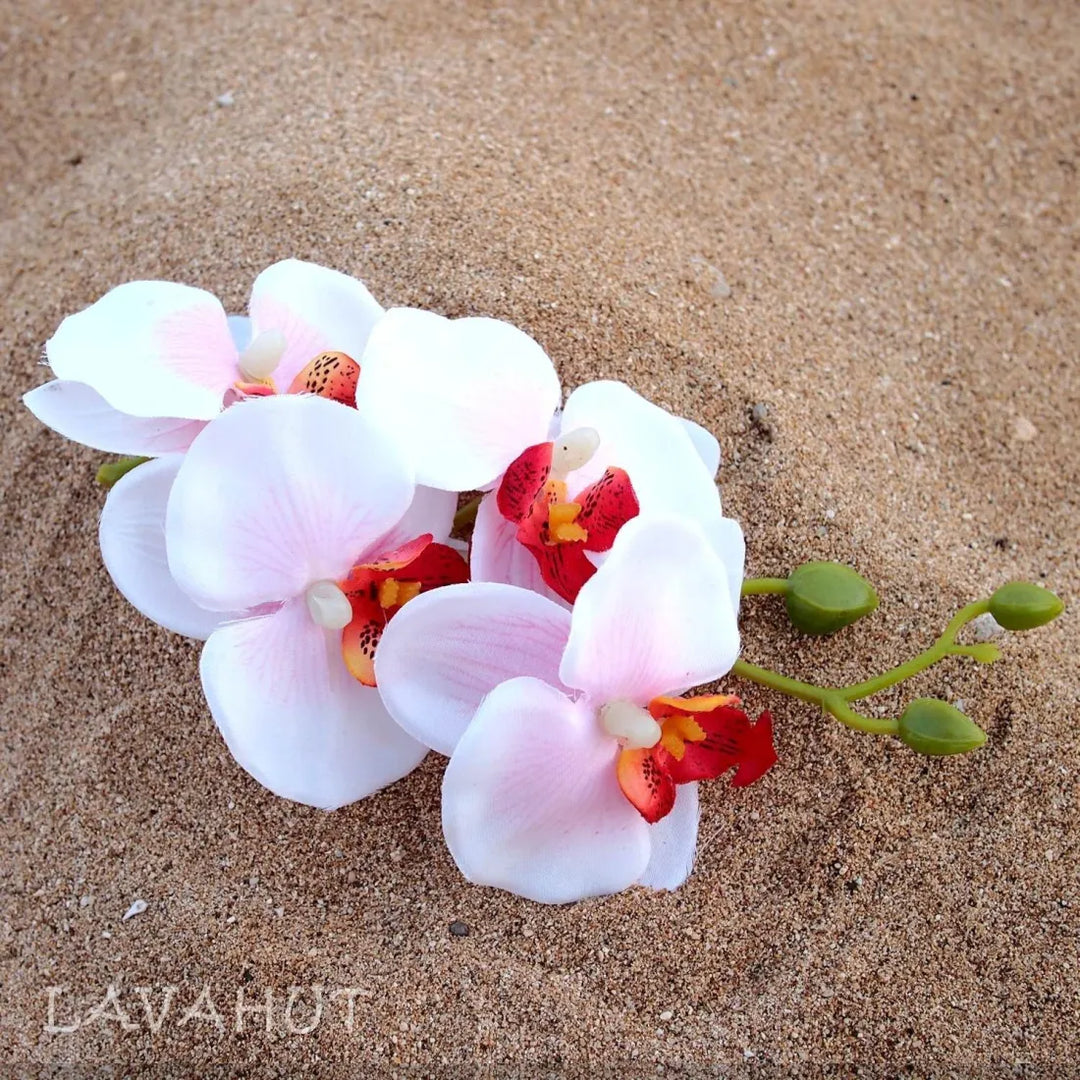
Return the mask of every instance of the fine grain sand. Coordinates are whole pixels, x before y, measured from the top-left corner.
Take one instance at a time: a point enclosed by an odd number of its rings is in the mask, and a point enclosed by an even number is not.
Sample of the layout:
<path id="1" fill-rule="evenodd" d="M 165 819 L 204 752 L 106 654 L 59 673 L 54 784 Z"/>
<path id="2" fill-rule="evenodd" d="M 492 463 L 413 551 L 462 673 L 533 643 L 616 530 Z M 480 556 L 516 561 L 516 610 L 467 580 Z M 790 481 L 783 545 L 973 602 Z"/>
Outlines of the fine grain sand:
<path id="1" fill-rule="evenodd" d="M 438 756 L 379 796 L 332 815 L 280 802 L 232 763 L 199 696 L 196 645 L 152 627 L 113 592 L 96 550 L 96 454 L 65 443 L 32 420 L 17 396 L 43 379 L 40 348 L 61 318 L 125 279 L 152 277 L 197 283 L 240 311 L 257 270 L 292 254 L 361 275 L 384 302 L 511 319 L 543 342 L 567 386 L 612 376 L 710 427 L 722 441 L 724 505 L 747 529 L 750 573 L 782 573 L 809 557 L 849 560 L 881 588 L 880 611 L 832 640 L 797 639 L 768 598 L 744 604 L 744 656 L 818 679 L 849 680 L 905 658 L 930 641 L 957 606 L 1019 576 L 1077 598 L 1080 381 L 1076 370 L 1080 8 L 1072 2 L 514 4 L 23 1 L 0 3 L 0 256 L 2 863 L 0 1035 L 5 1075 L 92 1075 L 290 1076 L 774 1075 L 856 1064 L 864 1075 L 1076 1075 L 1078 1030 L 1077 637 L 1071 612 L 1051 628 L 1006 640 L 1001 664 L 944 663 L 912 689 L 962 701 L 990 733 L 986 748 L 968 758 L 926 761 L 897 744 L 847 732 L 809 707 L 741 687 L 750 706 L 775 712 L 781 764 L 750 790 L 706 784 L 698 868 L 685 888 L 547 908 L 462 882 L 440 839 Z M 272 1014 L 244 1013 L 236 1031 L 236 994 Z"/>

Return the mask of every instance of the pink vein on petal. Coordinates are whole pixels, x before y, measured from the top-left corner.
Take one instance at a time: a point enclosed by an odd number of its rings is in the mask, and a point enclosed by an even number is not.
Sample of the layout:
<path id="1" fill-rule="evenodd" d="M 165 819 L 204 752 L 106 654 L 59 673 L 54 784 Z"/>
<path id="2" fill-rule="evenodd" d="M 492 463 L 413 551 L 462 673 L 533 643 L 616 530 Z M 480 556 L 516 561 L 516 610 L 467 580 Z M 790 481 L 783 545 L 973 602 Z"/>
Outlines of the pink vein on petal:
<path id="1" fill-rule="evenodd" d="M 238 379 L 237 351 L 229 331 L 227 321 L 219 307 L 204 305 L 175 312 L 163 318 L 157 325 L 156 336 L 162 365 L 186 382 L 211 390 L 222 391 Z"/>

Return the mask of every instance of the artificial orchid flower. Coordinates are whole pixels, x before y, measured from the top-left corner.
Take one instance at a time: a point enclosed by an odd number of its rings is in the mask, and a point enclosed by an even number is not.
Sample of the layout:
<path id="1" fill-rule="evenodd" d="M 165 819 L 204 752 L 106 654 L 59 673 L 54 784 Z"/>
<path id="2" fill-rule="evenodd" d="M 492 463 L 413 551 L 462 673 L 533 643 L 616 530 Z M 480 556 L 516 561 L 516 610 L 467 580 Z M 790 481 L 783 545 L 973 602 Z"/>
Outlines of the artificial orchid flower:
<path id="1" fill-rule="evenodd" d="M 88 308 L 65 319 L 46 345 L 46 358 L 57 378 L 26 394 L 23 401 L 40 420 L 67 437 L 103 451 L 151 456 L 184 451 L 198 432 L 225 407 L 245 398 L 309 392 L 357 407 L 381 427 L 411 461 L 419 484 L 447 491 L 476 489 L 490 484 L 525 446 L 544 437 L 560 398 L 559 380 L 544 350 L 524 332 L 501 320 L 474 317 L 452 320 L 427 311 L 395 307 L 386 313 L 359 280 L 325 267 L 292 259 L 275 263 L 257 276 L 252 289 L 248 318 L 227 316 L 219 300 L 204 290 L 165 281 L 136 281 L 117 286 Z"/>
<path id="2" fill-rule="evenodd" d="M 775 762 L 768 716 L 752 725 L 732 697 L 683 698 L 685 690 L 726 674 L 738 656 L 739 635 L 728 593 L 731 574 L 700 526 L 681 518 L 641 516 L 623 525 L 604 564 L 581 588 L 572 612 L 535 592 L 497 583 L 476 583 L 440 589 L 411 603 L 387 630 L 375 660 L 376 673 L 386 707 L 407 732 L 451 758 L 443 783 L 443 827 L 451 853 L 468 880 L 509 890 L 535 900 L 556 903 L 617 891 L 636 883 L 669 890 L 681 884 L 693 864 L 698 818 L 696 782 L 736 768 L 734 784 L 750 783 Z"/>
<path id="3" fill-rule="evenodd" d="M 179 464 L 168 496 L 165 523 L 169 567 L 176 586 L 199 607 L 219 613 L 244 613 L 213 629 L 203 649 L 199 671 L 210 710 L 236 760 L 263 785 L 283 797 L 329 809 L 358 799 L 410 772 L 427 749 L 393 722 L 375 689 L 372 663 L 384 625 L 425 589 L 466 578 L 465 560 L 434 535 L 415 496 L 411 466 L 391 440 L 356 411 L 316 396 L 282 396 L 237 404 L 202 431 Z"/>
<path id="4" fill-rule="evenodd" d="M 449 319 L 408 308 L 385 313 L 359 281 L 323 267 L 288 259 L 260 273 L 251 292 L 250 318 L 227 317 L 219 301 L 201 290 L 165 282 L 135 282 L 117 287 L 91 307 L 65 320 L 45 349 L 58 378 L 24 396 L 35 415 L 64 434 L 104 450 L 162 456 L 124 476 L 108 496 L 101 523 L 102 556 L 117 588 L 138 610 L 167 629 L 204 639 L 221 619 L 198 609 L 168 577 L 164 545 L 164 506 L 183 451 L 212 418 L 242 399 L 274 397 L 281 391 L 319 396 L 355 407 L 362 358 L 366 379 L 360 408 L 409 459 L 419 480 L 440 490 L 418 489 L 417 500 L 435 513 L 452 515 L 457 485 L 471 487 L 498 474 L 521 448 L 521 437 L 539 437 L 546 431 L 559 396 L 558 381 L 549 359 L 537 343 L 509 324 L 486 318 Z"/>
<path id="5" fill-rule="evenodd" d="M 511 583 L 571 604 L 592 575 L 620 529 L 633 517 L 675 514 L 698 520 L 724 560 L 734 569 L 729 592 L 736 611 L 744 548 L 742 534 L 736 522 L 723 516 L 714 477 L 720 459 L 716 440 L 696 424 L 676 417 L 641 397 L 621 382 L 600 381 L 582 385 L 570 395 L 550 437 L 525 449 L 508 467 L 495 488 L 481 500 L 472 541 L 471 564 L 473 580 Z"/>
<path id="6" fill-rule="evenodd" d="M 273 264 L 256 277 L 251 293 L 248 318 L 228 317 L 220 301 L 205 290 L 166 281 L 134 281 L 112 289 L 91 306 L 63 320 L 44 350 L 55 379 L 24 395 L 24 403 L 39 419 L 66 437 L 103 451 L 150 456 L 185 451 L 199 431 L 227 405 L 246 395 L 317 390 L 334 367 L 335 383 L 322 389 L 352 404 L 359 358 L 383 310 L 360 281 L 332 269 L 291 259 Z"/>

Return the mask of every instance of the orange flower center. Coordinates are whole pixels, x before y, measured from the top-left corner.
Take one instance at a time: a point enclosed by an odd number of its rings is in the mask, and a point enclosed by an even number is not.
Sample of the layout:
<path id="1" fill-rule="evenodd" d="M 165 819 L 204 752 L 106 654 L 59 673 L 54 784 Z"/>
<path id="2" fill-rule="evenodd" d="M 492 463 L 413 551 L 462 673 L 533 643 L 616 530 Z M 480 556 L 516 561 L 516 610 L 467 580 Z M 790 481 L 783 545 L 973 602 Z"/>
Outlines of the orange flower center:
<path id="1" fill-rule="evenodd" d="M 381 608 L 386 609 L 398 607 L 415 598 L 421 592 L 422 584 L 419 580 L 402 580 L 392 577 L 385 579 L 378 584 L 378 591 L 377 600 Z"/>
<path id="2" fill-rule="evenodd" d="M 566 482 L 558 480 L 548 480 L 545 486 L 545 495 L 548 500 L 548 530 L 544 541 L 549 547 L 560 543 L 583 542 L 588 538 L 588 531 L 576 522 L 583 508 L 581 503 L 569 501 Z"/>
<path id="3" fill-rule="evenodd" d="M 682 760 L 686 751 L 686 743 L 698 743 L 706 740 L 706 732 L 692 716 L 682 713 L 674 713 L 663 720 L 661 724 L 661 735 L 659 744 L 678 761 Z"/>

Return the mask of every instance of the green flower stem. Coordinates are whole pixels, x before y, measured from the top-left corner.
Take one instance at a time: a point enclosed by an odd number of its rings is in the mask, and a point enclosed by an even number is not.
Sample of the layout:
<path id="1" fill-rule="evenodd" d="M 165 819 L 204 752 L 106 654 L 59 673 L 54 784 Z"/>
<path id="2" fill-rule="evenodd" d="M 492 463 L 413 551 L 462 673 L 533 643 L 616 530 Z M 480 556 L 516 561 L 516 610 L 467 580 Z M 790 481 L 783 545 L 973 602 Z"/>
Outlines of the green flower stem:
<path id="1" fill-rule="evenodd" d="M 863 682 L 846 687 L 841 692 L 846 701 L 860 700 L 912 677 L 951 653 L 958 633 L 966 623 L 989 610 L 989 600 L 985 599 L 967 605 L 956 614 L 934 644 L 910 660 L 888 671 Z"/>
<path id="2" fill-rule="evenodd" d="M 96 481 L 107 489 L 112 487 L 125 475 L 138 466 L 150 460 L 148 457 L 132 456 L 122 458 L 115 462 L 108 462 L 101 465 L 98 469 L 96 475 Z"/>
<path id="3" fill-rule="evenodd" d="M 742 584 L 741 591 L 742 596 L 769 594 L 782 594 L 786 592 L 788 587 L 788 580 L 783 578 L 772 578 L 767 577 L 761 578 L 745 579 Z"/>
<path id="4" fill-rule="evenodd" d="M 474 524 L 482 497 L 478 495 L 462 505 L 455 514 L 453 520 L 453 531 L 463 530 Z"/>
<path id="5" fill-rule="evenodd" d="M 735 675 L 760 684 L 807 702 L 818 705 L 848 727 L 873 734 L 896 735 L 898 730 L 898 720 L 869 717 L 854 710 L 849 703 L 866 698 L 912 677 L 949 655 L 964 655 L 987 662 L 992 658 L 986 650 L 977 651 L 977 646 L 956 645 L 955 639 L 961 628 L 973 619 L 989 610 L 989 600 L 981 600 L 965 606 L 954 617 L 934 644 L 908 661 L 870 679 L 843 687 L 833 688 L 806 683 L 742 660 L 737 661 L 732 670 Z"/>

